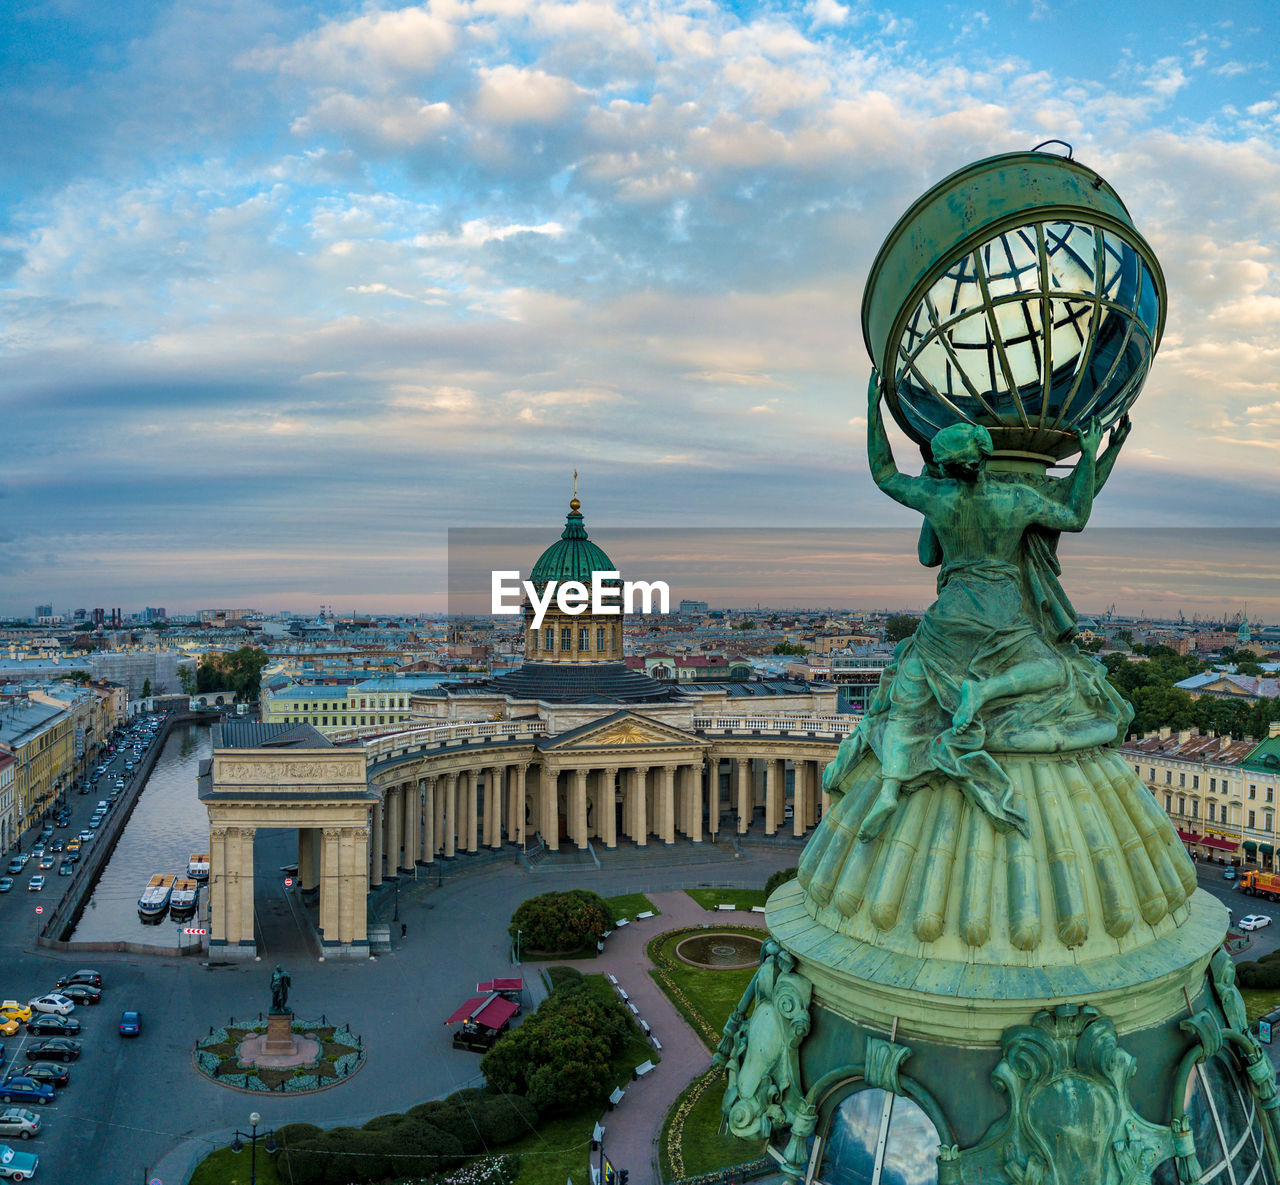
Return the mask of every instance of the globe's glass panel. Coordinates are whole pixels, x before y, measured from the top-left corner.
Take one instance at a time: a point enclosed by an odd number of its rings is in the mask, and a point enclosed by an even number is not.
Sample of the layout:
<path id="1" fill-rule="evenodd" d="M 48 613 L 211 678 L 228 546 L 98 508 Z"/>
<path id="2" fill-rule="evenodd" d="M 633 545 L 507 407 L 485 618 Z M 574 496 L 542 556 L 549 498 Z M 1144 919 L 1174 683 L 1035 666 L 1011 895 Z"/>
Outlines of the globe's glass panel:
<path id="1" fill-rule="evenodd" d="M 934 1124 L 913 1100 L 869 1088 L 846 1096 L 835 1109 L 828 1127 L 817 1177 L 824 1185 L 936 1185 L 940 1137 Z M 888 1130 L 883 1149 L 879 1150 L 881 1132 Z"/>
<path id="2" fill-rule="evenodd" d="M 901 415 L 917 434 L 928 440 L 940 427 L 962 420 L 1010 430 L 1072 429 L 1094 414 L 1113 422 L 1136 397 L 1149 365 L 1161 308 L 1153 276 L 1136 251 L 1119 236 L 1078 222 L 1048 222 L 1015 228 L 996 237 L 951 264 L 909 316 L 897 347 L 894 380 Z"/>
<path id="3" fill-rule="evenodd" d="M 1199 1182 L 1216 1185 L 1276 1185 L 1266 1159 L 1264 1139 L 1254 1097 L 1226 1055 L 1219 1054 L 1195 1069 L 1189 1078 L 1184 1102 L 1202 1175 Z M 1180 1185 L 1175 1162 L 1170 1160 L 1159 1165 L 1153 1175 L 1153 1185 Z"/>

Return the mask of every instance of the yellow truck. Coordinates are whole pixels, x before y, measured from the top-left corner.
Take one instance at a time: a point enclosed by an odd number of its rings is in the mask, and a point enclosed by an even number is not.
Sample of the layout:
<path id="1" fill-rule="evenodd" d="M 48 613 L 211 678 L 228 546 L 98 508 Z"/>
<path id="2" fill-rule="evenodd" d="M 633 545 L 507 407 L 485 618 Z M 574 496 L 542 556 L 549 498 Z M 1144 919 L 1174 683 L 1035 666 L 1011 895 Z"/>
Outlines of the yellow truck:
<path id="1" fill-rule="evenodd" d="M 1239 890 L 1249 895 L 1261 897 L 1274 901 L 1280 901 L 1280 875 L 1272 874 L 1254 870 L 1245 873 L 1240 880 Z"/>

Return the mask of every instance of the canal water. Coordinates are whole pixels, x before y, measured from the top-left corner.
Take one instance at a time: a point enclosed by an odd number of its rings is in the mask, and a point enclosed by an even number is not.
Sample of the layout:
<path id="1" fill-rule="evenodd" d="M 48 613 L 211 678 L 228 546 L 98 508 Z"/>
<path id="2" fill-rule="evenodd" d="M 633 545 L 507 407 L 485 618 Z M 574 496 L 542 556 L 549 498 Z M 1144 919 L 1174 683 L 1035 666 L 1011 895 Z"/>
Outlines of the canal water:
<path id="1" fill-rule="evenodd" d="M 171 729 L 160 755 L 71 938 L 75 941 L 127 941 L 163 946 L 179 946 L 178 925 L 167 916 L 158 924 L 142 923 L 137 912 L 137 902 L 150 877 L 157 873 L 184 875 L 190 854 L 208 850 L 208 816 L 196 793 L 199 762 L 211 755 L 210 726 L 186 722 Z M 203 886 L 200 899 L 200 916 L 208 916 Z M 182 937 L 182 945 L 200 941 L 192 936 Z M 190 919 L 180 926 L 202 924 Z"/>

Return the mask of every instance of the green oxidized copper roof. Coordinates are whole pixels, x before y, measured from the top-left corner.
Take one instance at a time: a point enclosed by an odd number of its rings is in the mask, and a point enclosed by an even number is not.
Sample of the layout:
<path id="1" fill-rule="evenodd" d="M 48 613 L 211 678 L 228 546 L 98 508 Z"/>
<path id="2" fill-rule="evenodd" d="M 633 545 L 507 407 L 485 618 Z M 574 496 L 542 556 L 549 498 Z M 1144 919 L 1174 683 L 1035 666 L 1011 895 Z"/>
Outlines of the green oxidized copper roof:
<path id="1" fill-rule="evenodd" d="M 560 539 L 544 551 L 533 567 L 529 579 L 539 585 L 553 580 L 558 582 L 577 581 L 589 587 L 592 581 L 592 573 L 596 571 L 616 571 L 615 566 L 605 552 L 588 538 L 579 502 L 576 495 L 571 502 L 564 530 Z"/>
<path id="2" fill-rule="evenodd" d="M 1240 768 L 1261 772 L 1275 773 L 1280 771 L 1280 736 L 1273 736 L 1265 739 L 1240 763 Z"/>

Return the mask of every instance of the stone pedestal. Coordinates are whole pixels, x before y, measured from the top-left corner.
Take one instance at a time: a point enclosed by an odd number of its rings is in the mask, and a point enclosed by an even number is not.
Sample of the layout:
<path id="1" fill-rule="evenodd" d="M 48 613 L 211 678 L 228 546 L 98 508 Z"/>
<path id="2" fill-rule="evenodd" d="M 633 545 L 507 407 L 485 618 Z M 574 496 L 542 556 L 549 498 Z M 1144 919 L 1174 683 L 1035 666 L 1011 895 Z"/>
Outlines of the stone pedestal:
<path id="1" fill-rule="evenodd" d="M 296 1052 L 296 1042 L 291 1030 L 292 1013 L 272 1013 L 268 1017 L 268 1027 L 262 1051 L 271 1056 L 289 1056 Z"/>

